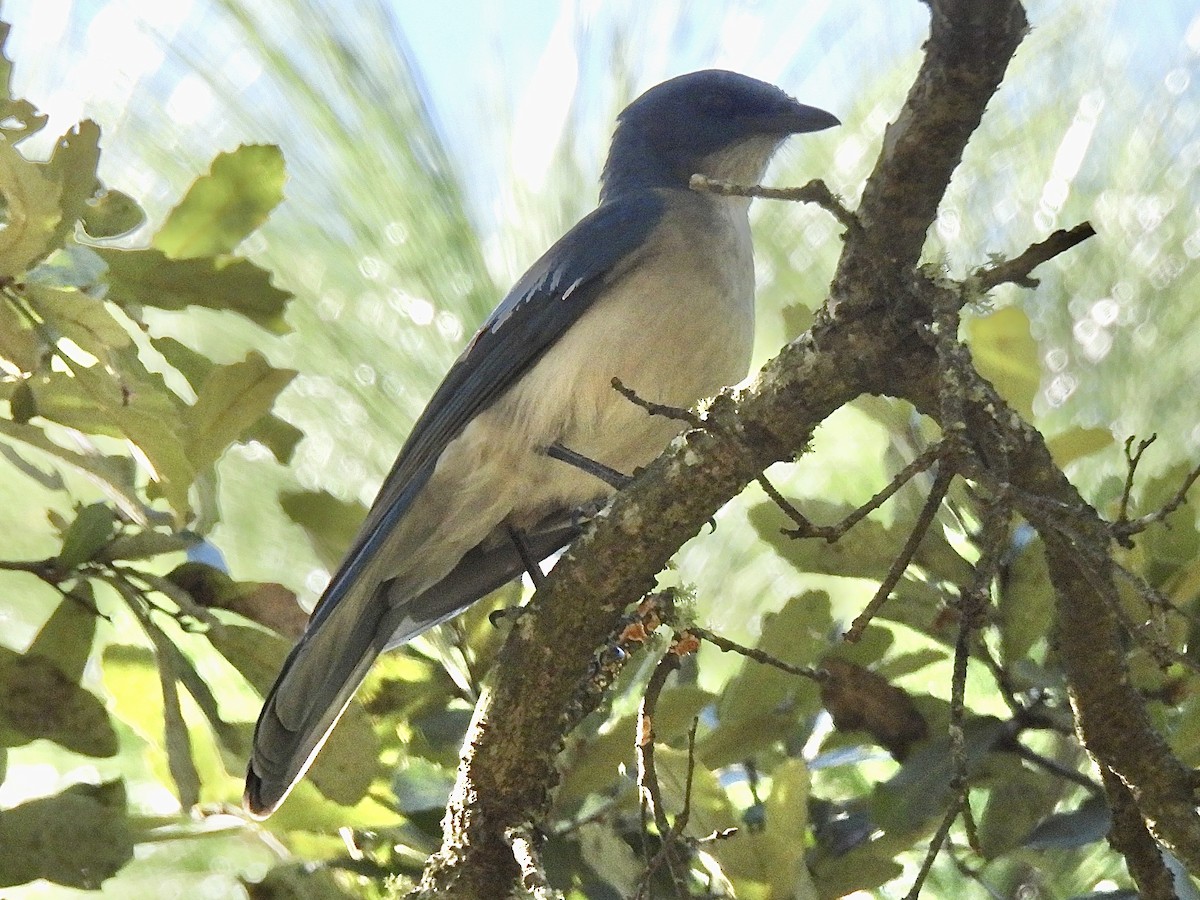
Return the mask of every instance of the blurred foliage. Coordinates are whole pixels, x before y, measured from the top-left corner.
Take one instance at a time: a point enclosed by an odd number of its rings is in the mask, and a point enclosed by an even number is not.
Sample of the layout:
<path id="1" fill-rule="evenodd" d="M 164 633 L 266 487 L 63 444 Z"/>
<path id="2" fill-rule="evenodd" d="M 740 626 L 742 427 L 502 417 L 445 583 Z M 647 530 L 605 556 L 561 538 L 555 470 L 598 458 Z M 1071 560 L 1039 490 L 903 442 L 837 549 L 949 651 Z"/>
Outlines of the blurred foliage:
<path id="1" fill-rule="evenodd" d="M 310 595 L 335 563 L 405 431 L 468 333 L 518 271 L 592 203 L 596 157 L 614 113 L 654 72 L 662 46 L 700 66 L 718 55 L 681 9 L 664 5 L 553 37 L 576 39 L 580 84 L 545 147 L 543 184 L 513 178 L 473 199 L 466 164 L 459 165 L 395 17 L 375 1 L 211 0 L 201 27 L 175 34 L 153 91 L 202 90 L 219 112 L 205 121 L 165 123 L 161 103 L 128 103 L 113 133 L 87 120 L 47 142 L 47 117 L 10 93 L 11 65 L 0 61 L 0 192 L 4 200 L 0 256 L 0 451 L 11 532 L 0 612 L 11 623 L 0 656 L 0 885 L 45 881 L 120 896 L 198 895 L 259 898 L 385 896 L 416 876 L 440 840 L 440 820 L 477 688 L 502 637 L 486 614 L 520 599 L 517 585 L 381 663 L 303 784 L 267 823 L 249 823 L 236 809 L 253 717 L 298 625 L 294 592 Z M 688 775 L 688 731 L 698 716 L 688 837 L 737 828 L 737 835 L 701 844 L 695 882 L 742 898 L 833 897 L 857 890 L 895 897 L 911 880 L 950 797 L 949 680 L 958 591 L 971 580 L 982 513 L 970 489 L 956 485 L 891 600 L 857 645 L 838 640 L 905 542 L 929 484 L 921 475 L 836 544 L 793 540 L 785 514 L 755 488 L 719 515 L 717 532 L 692 541 L 665 579 L 694 594 L 697 621 L 788 661 L 847 673 L 841 694 L 705 645 L 662 692 L 654 725 L 668 813 L 681 810 Z M 1134 513 L 1151 512 L 1174 494 L 1198 444 L 1194 410 L 1200 186 L 1196 174 L 1200 25 L 1154 58 L 1139 52 L 1119 3 L 1030 3 L 1035 24 L 943 204 L 927 255 L 956 276 L 1086 217 L 1100 236 L 1038 272 L 1041 288 L 979 304 L 965 331 L 978 364 L 1012 404 L 1049 436 L 1055 457 L 1106 515 L 1119 509 L 1126 434 L 1161 431 L 1134 485 Z M 966 733 L 976 844 L 957 826 L 925 889 L 926 897 L 1121 895 L 1125 869 L 1104 842 L 1109 813 L 1078 743 L 1049 631 L 1054 604 L 1037 538 L 1014 522 L 989 622 L 973 648 Z M 633 895 L 657 837 L 644 835 L 633 771 L 637 703 L 655 662 L 653 651 L 630 660 L 611 698 L 570 736 L 543 852 L 550 877 L 574 900 Z M 906 85 L 923 22 L 915 2 L 909 19 L 889 21 L 886 69 L 862 66 L 863 20 L 850 6 L 770 36 L 791 73 L 846 85 L 841 107 L 845 128 L 788 153 L 774 180 L 798 183 L 819 173 L 844 197 L 856 197 Z M 866 397 L 824 424 L 809 455 L 768 475 L 814 522 L 835 523 L 880 489 L 936 435 L 910 408 Z M 761 203 L 754 208 L 760 288 L 759 359 L 804 329 L 837 257 L 836 226 L 818 211 Z M 1200 599 L 1200 536 L 1186 507 L 1140 538 L 1125 560 L 1194 621 Z M 1195 674 L 1132 645 L 1129 661 L 1162 729 L 1186 764 L 1200 765 L 1200 693 Z M 507 168 L 527 171 L 530 140 L 499 130 L 518 113 L 497 87 L 476 124 Z M 1172 618 L 1160 637 L 1195 660 L 1195 635 Z M 98 170 L 136 184 L 139 202 L 100 183 Z M 1142 598 L 1129 593 L 1129 616 L 1154 621 Z M 43 896 L 35 883 L 11 897 Z"/>

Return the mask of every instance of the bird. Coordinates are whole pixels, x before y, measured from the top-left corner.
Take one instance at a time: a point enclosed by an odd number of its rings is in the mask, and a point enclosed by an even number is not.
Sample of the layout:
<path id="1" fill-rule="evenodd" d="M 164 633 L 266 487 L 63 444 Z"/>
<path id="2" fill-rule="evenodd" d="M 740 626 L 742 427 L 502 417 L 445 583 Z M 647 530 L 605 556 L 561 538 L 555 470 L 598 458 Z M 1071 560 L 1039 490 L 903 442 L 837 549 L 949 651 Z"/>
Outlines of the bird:
<path id="1" fill-rule="evenodd" d="M 417 420 L 346 555 L 324 591 L 266 698 L 255 729 L 243 803 L 249 814 L 263 819 L 278 807 L 303 775 L 378 656 L 457 614 L 478 599 L 535 567 L 573 540 L 588 512 L 597 510 L 635 472 L 658 456 L 682 429 L 680 420 L 654 415 L 614 389 L 614 377 L 644 401 L 686 408 L 743 379 L 749 371 L 755 320 L 753 253 L 746 198 L 690 189 L 693 174 L 740 183 L 759 183 L 776 149 L 790 136 L 840 125 L 834 114 L 798 102 L 775 85 L 732 71 L 709 69 L 676 76 L 645 91 L 619 113 L 601 178 L 598 205 L 535 261 L 471 338 Z"/>

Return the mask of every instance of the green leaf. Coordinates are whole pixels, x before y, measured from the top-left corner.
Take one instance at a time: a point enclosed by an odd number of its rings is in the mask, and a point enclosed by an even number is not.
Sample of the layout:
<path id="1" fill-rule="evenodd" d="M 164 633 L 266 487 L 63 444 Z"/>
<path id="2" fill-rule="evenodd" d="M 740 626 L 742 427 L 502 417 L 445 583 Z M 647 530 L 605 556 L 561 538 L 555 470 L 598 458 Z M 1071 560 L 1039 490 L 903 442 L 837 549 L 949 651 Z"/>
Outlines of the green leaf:
<path id="1" fill-rule="evenodd" d="M 952 793 L 951 784 L 955 775 L 949 737 L 943 734 L 919 744 L 892 778 L 877 787 L 871 804 L 874 820 L 888 831 L 905 832 L 920 828 L 945 812 Z M 1003 733 L 1004 723 L 994 717 L 984 716 L 967 720 L 963 726 L 968 775 L 974 773 Z"/>
<path id="2" fill-rule="evenodd" d="M 251 352 L 243 362 L 212 368 L 199 390 L 196 402 L 184 412 L 183 422 L 188 431 L 187 455 L 196 471 L 202 471 L 214 463 L 228 446 L 239 439 L 268 413 L 278 395 L 298 372 L 291 369 L 274 369 L 260 354 Z"/>
<path id="3" fill-rule="evenodd" d="M 106 503 L 95 503 L 82 507 L 64 536 L 62 547 L 57 557 L 57 566 L 64 571 L 69 571 L 94 558 L 112 535 L 116 522 L 115 512 Z"/>
<path id="4" fill-rule="evenodd" d="M 146 220 L 145 213 L 139 204 L 128 195 L 118 190 L 109 189 L 103 191 L 86 205 L 82 213 L 81 221 L 87 235 L 96 239 L 107 239 L 122 236 L 140 227 Z"/>
<path id="5" fill-rule="evenodd" d="M 982 317 L 969 317 L 966 321 L 966 329 L 972 356 L 978 370 L 1027 422 L 1033 418 L 1033 402 L 1040 386 L 1041 368 L 1038 346 L 1031 333 L 1029 320 L 1024 310 L 1017 306 L 1009 306 Z"/>
<path id="6" fill-rule="evenodd" d="M 39 366 L 45 347 L 39 335 L 25 316 L 21 315 L 6 298 L 0 298 L 0 356 L 14 365 L 23 372 L 32 372 Z"/>
<path id="7" fill-rule="evenodd" d="M 42 429 L 32 425 L 12 422 L 0 417 L 0 434 L 46 453 L 63 461 L 96 479 L 123 511 L 133 520 L 144 524 L 146 518 L 142 503 L 132 484 L 132 471 L 127 457 L 118 457 L 84 454 L 65 448 L 51 440 Z"/>
<path id="8" fill-rule="evenodd" d="M 785 759 L 771 771 L 771 792 L 766 801 L 764 828 L 753 830 L 744 828 L 733 838 L 710 845 L 710 851 L 721 862 L 723 871 L 740 887 L 743 880 L 767 886 L 770 892 L 765 896 L 803 900 L 817 896 L 804 861 L 808 842 L 808 814 L 809 774 L 803 759 Z"/>
<path id="9" fill-rule="evenodd" d="M 338 878 L 331 866 L 317 865 L 307 860 L 280 864 L 270 869 L 262 879 L 254 883 L 250 896 L 255 900 L 356 900 L 363 895 L 357 892 L 351 893 Z"/>
<path id="10" fill-rule="evenodd" d="M 22 139 L 42 129 L 48 121 L 48 116 L 37 114 L 36 108 L 26 100 L 13 98 L 11 85 L 12 71 L 12 63 L 2 52 L 10 31 L 10 25 L 6 22 L 0 22 L 0 129 L 4 134 L 4 138 L 15 144 Z"/>
<path id="11" fill-rule="evenodd" d="M 813 877 L 820 899 L 827 900 L 844 897 L 858 891 L 866 891 L 880 886 L 900 876 L 905 869 L 894 859 L 901 853 L 910 849 L 911 835 L 896 836 L 884 834 L 864 845 L 858 846 L 844 854 L 834 857 L 825 857 L 813 864 Z"/>
<path id="12" fill-rule="evenodd" d="M 780 310 L 784 325 L 784 335 L 789 341 L 808 330 L 811 326 L 815 318 L 814 310 L 800 303 L 791 303 L 783 306 Z"/>
<path id="13" fill-rule="evenodd" d="M 75 224 L 83 215 L 89 201 L 97 192 L 100 186 L 97 174 L 100 152 L 99 144 L 100 128 L 93 120 L 84 120 L 73 127 L 56 141 L 51 157 L 46 166 L 46 173 L 59 184 L 61 192 L 60 206 L 62 215 L 54 234 L 53 243 L 60 246 L 73 233 Z"/>
<path id="14" fill-rule="evenodd" d="M 1138 538 L 1138 548 L 1147 557 L 1148 569 L 1147 574 L 1153 584 L 1158 583 L 1169 575 L 1191 566 L 1200 556 L 1200 532 L 1197 528 L 1193 507 L 1186 505 L 1165 520 L 1164 524 L 1150 528 Z M 1190 461 L 1176 464 L 1150 479 L 1141 482 L 1130 515 L 1144 515 L 1159 510 L 1172 499 L 1189 473 L 1192 465 Z M 1193 499 L 1198 495 L 1194 487 L 1191 495 Z"/>
<path id="15" fill-rule="evenodd" d="M 901 523 L 890 527 L 871 517 L 860 521 L 833 545 L 819 539 L 798 540 L 781 534 L 781 530 L 794 527 L 774 503 L 761 503 L 751 508 L 750 520 L 757 532 L 800 571 L 883 581 L 893 559 L 908 538 L 909 529 Z M 972 568 L 948 543 L 940 528 L 935 526 L 928 531 L 913 561 L 937 578 L 954 583 L 963 583 L 971 577 Z M 812 521 L 823 524 L 840 521 L 855 510 L 851 507 L 811 500 L 805 502 L 803 510 Z"/>
<path id="16" fill-rule="evenodd" d="M 16 384 L 9 399 L 10 414 L 14 422 L 23 425 L 28 423 L 34 416 L 38 415 L 38 410 L 36 398 L 28 381 L 22 380 Z"/>
<path id="17" fill-rule="evenodd" d="M 606 824 L 586 823 L 576 830 L 582 862 L 600 878 L 618 892 L 615 896 L 623 897 L 635 897 L 642 873 L 645 868 L 644 861 L 618 832 Z M 614 896 L 596 891 L 592 896 L 603 897 Z"/>
<path id="18" fill-rule="evenodd" d="M 300 429 L 270 413 L 249 427 L 243 436 L 243 440 L 254 440 L 266 445 L 281 464 L 289 463 L 295 448 L 304 435 Z M 215 366 L 209 358 L 173 338 L 165 337 L 150 340 L 152 344 L 170 364 L 178 370 L 198 393 Z"/>
<path id="19" fill-rule="evenodd" d="M 1111 812 L 1105 799 L 1100 796 L 1090 796 L 1075 811 L 1055 813 L 1042 820 L 1028 835 L 1023 845 L 1036 850 L 1074 850 L 1103 840 L 1109 832 L 1112 822 Z"/>
<path id="20" fill-rule="evenodd" d="M 120 720 L 130 726 L 137 734 L 154 747 L 160 746 L 162 735 L 162 712 L 153 652 L 145 646 L 121 644 L 109 644 L 103 648 L 101 666 L 104 686 L 112 701 L 114 713 Z"/>
<path id="21" fill-rule="evenodd" d="M 143 530 L 119 534 L 106 544 L 98 557 L 106 561 L 126 561 L 147 559 L 169 553 L 185 552 L 198 541 L 194 535 L 183 533 L 166 533 L 158 531 Z"/>
<path id="22" fill-rule="evenodd" d="M 198 804 L 200 795 L 200 777 L 193 757 L 191 740 L 180 702 L 178 689 L 179 679 L 175 664 L 177 656 L 167 638 L 159 632 L 151 631 L 156 649 L 155 654 L 163 700 L 164 730 L 164 741 L 170 773 L 183 809 L 188 811 Z"/>
<path id="23" fill-rule="evenodd" d="M 740 822 L 726 794 L 713 771 L 697 761 L 692 771 L 691 794 L 691 813 L 685 831 L 685 835 L 700 838 L 717 831 L 738 827 Z M 670 748 L 656 743 L 655 760 L 661 794 L 668 818 L 672 820 L 682 810 L 687 789 L 688 761 L 688 750 Z"/>
<path id="24" fill-rule="evenodd" d="M 1105 428 L 1088 428 L 1074 427 L 1047 440 L 1047 446 L 1052 457 L 1059 467 L 1063 467 L 1076 460 L 1103 450 L 1113 443 L 1113 436 L 1111 431 Z"/>
<path id="25" fill-rule="evenodd" d="M 408 757 L 396 771 L 392 781 L 393 792 L 396 797 L 398 810 L 406 816 L 411 816 L 421 812 L 440 811 L 444 809 L 454 783 L 453 772 L 430 761 L 417 757 Z"/>
<path id="26" fill-rule="evenodd" d="M 1177 710 L 1177 715 L 1173 717 L 1173 725 L 1168 736 L 1172 749 L 1184 765 L 1195 768 L 1200 764 L 1200 693 L 1192 693 L 1182 703 Z"/>
<path id="27" fill-rule="evenodd" d="M 115 875 L 133 856 L 134 839 L 126 808 L 125 790 L 121 781 L 96 785 L 76 784 L 56 796 L 32 800 L 0 813 L 0 845 L 5 849 L 0 855 L 0 886 L 14 886 L 41 879 L 78 889 L 99 890 L 103 881 Z"/>
<path id="28" fill-rule="evenodd" d="M 152 245 L 173 259 L 185 259 L 231 253 L 247 236 L 260 226 L 283 198 L 284 164 L 281 150 L 275 145 L 244 145 L 231 153 L 222 153 L 215 158 L 207 175 L 196 180 L 152 240 Z"/>
<path id="29" fill-rule="evenodd" d="M 66 676 L 57 665 L 40 655 L 20 655 L 0 645 L 0 746 L 20 746 L 34 739 L 45 738 L 75 752 L 94 757 L 110 757 L 118 752 L 117 738 L 103 703 L 94 695 Z"/>
<path id="30" fill-rule="evenodd" d="M 201 607 L 216 607 L 233 612 L 259 625 L 267 627 L 286 637 L 298 637 L 303 631 L 309 616 L 298 603 L 295 593 L 276 583 L 234 581 L 228 574 L 204 563 L 189 560 L 174 568 L 166 578 L 167 582 L 184 591 Z"/>
<path id="31" fill-rule="evenodd" d="M 285 465 L 290 463 L 296 447 L 305 434 L 302 430 L 272 413 L 262 418 L 246 432 L 243 439 L 256 441 L 267 447 L 279 463 Z"/>
<path id="32" fill-rule="evenodd" d="M 27 650 L 27 655 L 40 657 L 53 663 L 66 678 L 76 683 L 81 682 L 86 665 L 90 658 L 97 622 L 97 614 L 94 609 L 94 597 L 90 582 L 81 581 L 72 588 L 70 596 L 63 599 L 40 630 Z"/>
<path id="33" fill-rule="evenodd" d="M 818 689 L 813 682 L 746 658 L 739 672 L 725 688 L 717 707 L 718 726 L 698 743 L 698 753 L 708 766 L 715 768 L 748 758 L 795 730 L 797 721 L 819 709 Z M 828 595 L 820 592 L 809 592 L 792 598 L 779 612 L 766 617 L 757 648 L 795 666 L 814 664 L 826 649 L 831 621 Z"/>
<path id="34" fill-rule="evenodd" d="M 110 313 L 103 302 L 76 289 L 51 287 L 30 282 L 26 287 L 25 294 L 31 306 L 50 328 L 72 341 L 83 350 L 99 359 L 106 359 L 109 351 L 128 346 L 132 340 L 130 334 Z"/>
<path id="35" fill-rule="evenodd" d="M 292 295 L 271 285 L 271 274 L 245 259 L 203 257 L 195 259 L 171 259 L 157 249 L 123 251 L 105 248 L 95 250 L 109 266 L 110 299 L 121 306 L 148 307 L 177 311 L 195 306 L 238 313 L 271 332 L 281 334 L 290 330 L 283 316 L 285 305 Z"/>
<path id="36" fill-rule="evenodd" d="M 609 791 L 620 779 L 619 771 L 622 764 L 630 771 L 634 764 L 637 716 L 631 713 L 605 728 L 604 732 L 573 748 L 563 771 L 562 781 L 557 793 L 557 802 L 561 804 L 581 803 L 589 794 Z M 678 737 L 689 729 L 693 720 L 713 699 L 713 695 L 694 686 L 678 686 L 661 693 L 654 721 L 656 743 L 664 743 Z"/>
<path id="37" fill-rule="evenodd" d="M 56 247 L 56 231 L 63 216 L 59 208 L 60 186 L 44 173 L 43 166 L 27 161 L 8 141 L 0 140 L 0 192 L 4 200 L 4 227 L 0 231 L 0 276 L 17 277 Z"/>
<path id="38" fill-rule="evenodd" d="M 332 571 L 337 567 L 358 530 L 366 514 L 366 509 L 361 503 L 342 501 L 325 491 L 290 491 L 280 493 L 280 505 L 287 516 L 305 530 L 321 562 Z"/>
<path id="39" fill-rule="evenodd" d="M 798 571 L 881 581 L 909 535 L 910 523 L 898 523 L 888 527 L 872 517 L 860 521 L 833 545 L 819 539 L 797 540 L 781 533 L 781 529 L 795 527 L 774 503 L 759 503 L 749 510 L 749 520 L 759 535 Z M 958 554 L 948 542 L 942 529 L 936 525 L 926 533 L 912 561 L 933 578 L 903 578 L 879 613 L 880 617 L 907 625 L 943 642 L 954 640 L 954 630 L 940 631 L 932 627 L 938 622 L 943 599 L 936 580 L 956 584 L 968 583 L 973 573 L 971 565 Z M 853 511 L 852 507 L 807 499 L 802 508 L 812 521 L 822 524 L 837 522 Z"/>
<path id="40" fill-rule="evenodd" d="M 75 288 L 84 290 L 95 296 L 101 296 L 106 287 L 105 280 L 107 265 L 93 248 L 75 243 L 69 243 L 57 249 L 26 274 L 25 283 L 62 288 Z"/>
<path id="41" fill-rule="evenodd" d="M 987 801 L 977 820 L 979 842 L 985 859 L 992 860 L 1021 845 L 1030 834 L 1036 824 L 1052 812 L 1061 793 L 1061 781 L 1044 772 L 1026 768 L 1016 756 L 997 755 L 992 764 L 999 768 L 992 773 L 995 782 L 989 792 Z"/>
<path id="42" fill-rule="evenodd" d="M 1000 635 L 1001 661 L 1006 665 L 1011 665 L 1026 656 L 1037 641 L 1048 635 L 1055 610 L 1055 598 L 1046 563 L 1044 545 L 1040 539 L 1033 539 L 1013 556 L 999 590 L 995 616 Z"/>
<path id="43" fill-rule="evenodd" d="M 151 338 L 150 343 L 170 364 L 182 374 L 192 388 L 197 392 L 216 364 L 206 356 L 172 337 Z"/>
<path id="44" fill-rule="evenodd" d="M 182 427 L 170 396 L 159 379 L 132 386 L 125 382 L 118 382 L 98 365 L 87 368 L 80 366 L 72 367 L 73 380 L 81 390 L 78 396 L 89 399 L 97 405 L 88 411 L 85 406 L 80 410 L 98 417 L 91 427 L 98 429 L 105 419 L 123 435 L 136 444 L 152 467 L 158 488 L 182 520 L 188 509 L 188 492 L 196 473 L 187 457 L 181 433 Z M 51 417 L 45 400 L 39 395 L 39 413 Z M 59 413 L 54 420 L 79 427 L 76 422 L 64 421 Z"/>

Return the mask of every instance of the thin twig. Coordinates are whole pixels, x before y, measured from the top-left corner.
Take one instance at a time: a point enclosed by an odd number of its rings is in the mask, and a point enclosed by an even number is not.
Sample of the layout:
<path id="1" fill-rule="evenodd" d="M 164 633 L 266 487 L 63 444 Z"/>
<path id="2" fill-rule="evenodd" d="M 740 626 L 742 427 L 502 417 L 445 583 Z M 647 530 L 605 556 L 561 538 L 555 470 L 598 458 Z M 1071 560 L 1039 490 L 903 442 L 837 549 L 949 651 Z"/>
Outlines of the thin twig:
<path id="1" fill-rule="evenodd" d="M 637 781 L 641 792 L 643 817 L 647 808 L 652 816 L 662 844 L 658 854 L 647 868 L 644 884 L 648 885 L 649 879 L 657 865 L 666 862 L 679 897 L 687 897 L 686 873 L 679 872 L 674 854 L 673 832 L 665 811 L 655 761 L 655 736 L 653 721 L 658 700 L 668 678 L 680 666 L 680 657 L 671 647 L 662 656 L 648 682 L 639 707 L 637 721 L 637 738 L 635 744 L 638 773 Z"/>
<path id="2" fill-rule="evenodd" d="M 966 774 L 967 763 L 963 727 L 964 710 L 964 691 L 971 631 L 970 616 L 963 615 L 960 619 L 954 659 L 949 729 L 951 756 L 955 771 L 951 784 L 954 792 L 949 806 L 927 849 L 926 856 L 905 900 L 917 900 L 924 883 L 949 834 L 951 828 L 961 813 L 968 812 L 968 782 Z M 974 827 L 968 829 L 969 836 L 974 834 Z M 973 849 L 977 849 L 974 845 L 977 841 L 972 837 Z"/>
<path id="3" fill-rule="evenodd" d="M 703 640 L 710 642 L 725 652 L 734 652 L 763 664 L 771 666 L 791 674 L 821 682 L 827 679 L 828 675 L 823 669 L 790 664 L 759 649 L 744 646 L 698 626 L 689 626 L 688 632 Z"/>
<path id="4" fill-rule="evenodd" d="M 927 470 L 947 453 L 943 441 L 928 448 L 896 474 L 887 486 L 837 524 L 829 526 L 816 525 L 809 520 L 768 481 L 763 473 L 756 479 L 764 491 L 796 525 L 796 529 L 783 529 L 784 534 L 795 538 L 818 537 L 830 543 L 836 542 L 855 525 L 881 506 L 917 474 Z"/>
<path id="5" fill-rule="evenodd" d="M 650 879 L 663 863 L 673 866 L 675 848 L 682 845 L 693 851 L 703 844 L 731 838 L 737 834 L 738 828 L 717 829 L 702 838 L 687 838 L 683 833 L 690 819 L 692 796 L 696 758 L 695 749 L 699 719 L 694 717 L 688 735 L 688 751 L 683 803 L 682 808 L 668 832 L 662 835 L 662 844 L 657 854 L 647 863 L 638 896 L 642 897 L 642 891 L 648 888 Z M 681 897 L 688 897 L 686 881 L 681 885 L 673 867 L 672 874 L 678 891 L 682 890 Z"/>
<path id="6" fill-rule="evenodd" d="M 1151 434 L 1151 436 L 1139 442 L 1136 450 L 1133 450 L 1134 437 L 1132 435 L 1127 438 L 1124 444 L 1124 453 L 1126 460 L 1126 476 L 1121 496 L 1117 521 L 1122 523 L 1128 521 L 1128 512 L 1134 485 L 1136 471 L 1147 448 L 1157 440 L 1157 434 Z"/>
<path id="7" fill-rule="evenodd" d="M 1135 622 L 1124 607 L 1109 576 L 1113 574 L 1122 574 L 1132 579 L 1138 578 L 1106 558 L 1103 562 L 1109 573 L 1092 566 L 1080 566 L 1079 571 L 1114 614 L 1125 631 L 1163 667 L 1175 663 L 1193 672 L 1200 672 L 1200 664 L 1153 635 L 1148 635 L 1146 627 Z M 1095 560 L 1098 565 L 1102 560 Z M 1088 557 L 1094 558 L 1089 552 Z"/>
<path id="8" fill-rule="evenodd" d="M 937 831 L 931 840 L 921 867 L 910 890 L 905 896 L 904 900 L 917 900 L 934 862 L 944 843 L 964 801 L 964 795 L 960 793 L 955 795 Z"/>
<path id="9" fill-rule="evenodd" d="M 1200 477 L 1200 465 L 1189 472 L 1175 495 L 1157 511 L 1131 520 L 1118 520 L 1111 527 L 1115 539 L 1125 547 L 1133 546 L 1128 538 L 1145 530 L 1151 525 L 1162 521 L 1186 502 L 1187 495 L 1193 485 Z"/>
<path id="10" fill-rule="evenodd" d="M 936 478 L 911 534 L 893 563 L 876 593 L 843 636 L 844 640 L 853 643 L 858 641 L 874 616 L 886 601 L 907 568 L 934 519 L 938 509 L 947 492 L 956 471 L 943 460 L 939 466 Z"/>
<path id="11" fill-rule="evenodd" d="M 700 416 L 688 409 L 657 403 L 643 399 L 632 389 L 625 386 L 619 378 L 614 377 L 611 382 L 612 387 L 623 397 L 635 405 L 643 409 L 649 414 L 682 421 L 687 423 L 694 428 L 704 428 L 704 422 Z"/>
<path id="12" fill-rule="evenodd" d="M 985 292 L 1003 283 L 1012 283 L 1029 288 L 1036 287 L 1039 282 L 1030 275 L 1033 269 L 1054 257 L 1072 248 L 1095 234 L 1093 226 L 1087 221 L 1070 228 L 1056 231 L 1043 241 L 1033 244 L 1015 258 L 978 269 L 972 276 L 981 291 Z"/>
<path id="13" fill-rule="evenodd" d="M 1092 794 L 1098 796 L 1103 795 L 1103 788 L 1099 784 L 1082 773 L 1057 761 L 1038 753 L 1014 738 L 1012 742 L 1006 746 L 1012 749 L 1018 756 L 1063 779 L 1068 780 L 1082 787 Z"/>
<path id="14" fill-rule="evenodd" d="M 699 718 L 694 716 L 688 735 L 688 748 L 685 790 L 682 808 L 672 827 L 672 835 L 677 839 L 681 837 L 690 819 L 693 782 L 695 767 L 695 747 Z"/>
<path id="15" fill-rule="evenodd" d="M 953 845 L 951 842 L 948 855 L 957 870 L 961 874 L 977 883 L 984 892 L 993 900 L 1005 900 L 1005 896 L 993 888 L 985 879 L 981 870 L 976 869 L 968 865 L 955 854 Z"/>
<path id="16" fill-rule="evenodd" d="M 699 173 L 691 176 L 689 185 L 692 190 L 728 196 L 738 196 L 767 199 L 776 199 L 794 202 L 813 203 L 828 211 L 848 230 L 859 231 L 862 226 L 856 215 L 848 209 L 823 181 L 815 179 L 800 187 L 786 188 L 774 188 L 757 185 L 743 185 L 710 178 Z"/>
<path id="17" fill-rule="evenodd" d="M 41 580 L 53 585 L 67 577 L 74 577 L 74 573 L 63 573 L 57 566 L 57 561 L 54 556 L 46 559 L 34 561 L 6 560 L 0 560 L 0 570 L 8 571 L 25 572 L 35 575 Z"/>
<path id="18" fill-rule="evenodd" d="M 949 732 L 954 775 L 951 784 L 954 796 L 934 837 L 931 841 L 923 864 L 905 900 L 917 898 L 925 880 L 955 821 L 962 815 L 969 844 L 975 852 L 980 852 L 976 826 L 969 802 L 969 775 L 964 732 L 965 708 L 965 689 L 973 635 L 983 622 L 990 596 L 990 587 L 997 573 L 1003 549 L 1007 544 L 1011 511 L 1006 503 L 996 502 L 988 507 L 980 536 L 981 552 L 971 584 L 963 594 L 960 603 L 960 616 L 955 648 L 951 688 Z"/>
<path id="19" fill-rule="evenodd" d="M 137 581 L 142 584 L 146 592 L 155 592 L 169 599 L 177 608 L 177 615 L 155 603 L 160 610 L 176 619 L 184 629 L 192 630 L 186 619 L 190 619 L 208 628 L 217 627 L 219 623 L 215 616 L 206 608 L 195 601 L 189 592 L 165 577 L 138 569 L 113 563 L 110 569 L 119 576 L 132 582 Z"/>

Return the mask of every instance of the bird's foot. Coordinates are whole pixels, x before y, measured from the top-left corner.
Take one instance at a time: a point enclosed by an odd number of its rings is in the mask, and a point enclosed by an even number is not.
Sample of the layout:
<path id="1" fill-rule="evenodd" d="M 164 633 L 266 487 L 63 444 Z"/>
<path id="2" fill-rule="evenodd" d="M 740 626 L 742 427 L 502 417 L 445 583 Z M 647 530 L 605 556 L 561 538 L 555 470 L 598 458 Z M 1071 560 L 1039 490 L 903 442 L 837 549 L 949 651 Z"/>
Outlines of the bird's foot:
<path id="1" fill-rule="evenodd" d="M 515 623 L 526 611 L 528 607 L 522 606 L 505 606 L 492 611 L 488 616 L 489 624 L 498 629 L 506 620 Z"/>

